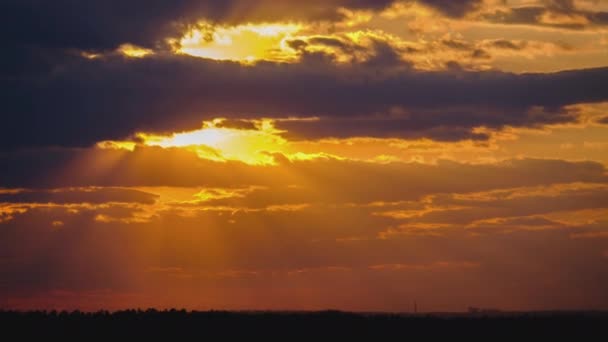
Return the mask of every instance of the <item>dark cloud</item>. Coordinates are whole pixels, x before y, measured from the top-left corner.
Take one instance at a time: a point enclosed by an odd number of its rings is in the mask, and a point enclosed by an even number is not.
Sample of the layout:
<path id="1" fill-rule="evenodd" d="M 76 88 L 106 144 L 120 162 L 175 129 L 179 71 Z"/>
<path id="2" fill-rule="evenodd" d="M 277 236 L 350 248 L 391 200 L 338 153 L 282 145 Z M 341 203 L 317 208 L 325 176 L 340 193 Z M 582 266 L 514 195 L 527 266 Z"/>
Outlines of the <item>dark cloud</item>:
<path id="1" fill-rule="evenodd" d="M 469 50 L 473 49 L 473 45 L 471 43 L 461 40 L 448 39 L 444 39 L 440 42 L 444 45 L 450 48 L 458 50 Z"/>
<path id="2" fill-rule="evenodd" d="M 458 199 L 451 195 L 444 195 L 436 196 L 432 201 L 432 206 L 439 208 L 451 207 L 456 209 L 441 209 L 423 214 L 417 217 L 406 221 L 410 222 L 441 223 L 466 225 L 477 221 L 498 218 L 513 218 L 524 216 L 548 214 L 558 212 L 583 210 L 588 209 L 608 209 L 608 190 L 604 187 L 588 189 L 572 189 L 561 191 L 557 195 L 520 193 L 510 199 L 509 194 L 514 192 L 507 191 L 497 198 L 473 199 Z"/>
<path id="3" fill-rule="evenodd" d="M 162 45 L 165 38 L 173 37 L 182 33 L 188 25 L 194 24 L 199 20 L 207 20 L 216 22 L 233 23 L 259 21 L 305 19 L 303 20 L 340 19 L 339 8 L 380 10 L 391 4 L 395 0 L 311 0 L 305 1 L 293 0 L 283 1 L 259 0 L 178 0 L 174 1 L 160 0 L 97 0 L 87 1 L 57 0 L 53 1 L 37 0 L 7 0 L 0 3 L 0 29 L 3 33 L 3 44 L 10 46 L 33 46 L 59 48 L 75 48 L 85 50 L 99 50 L 112 49 L 123 43 L 129 43 L 150 47 Z"/>
<path id="4" fill-rule="evenodd" d="M 472 112 L 444 112 L 440 113 L 424 112 L 418 112 L 414 114 L 407 115 L 403 118 L 393 118 L 389 117 L 379 118 L 331 119 L 323 119 L 316 121 L 284 121 L 276 123 L 276 127 L 288 131 L 282 135 L 289 139 L 296 140 L 332 138 L 367 137 L 418 139 L 431 137 L 438 141 L 486 140 L 490 137 L 484 133 L 476 133 L 472 131 L 475 125 L 471 126 L 474 121 L 473 117 L 477 115 Z M 439 125 L 434 123 L 434 118 L 439 120 L 438 116 L 442 116 L 446 121 Z"/>
<path id="5" fill-rule="evenodd" d="M 42 203 L 65 204 L 77 204 L 84 203 L 95 204 L 111 202 L 122 203 L 130 203 L 153 204 L 158 196 L 153 194 L 131 189 L 109 188 L 66 188 L 68 189 L 44 190 L 20 190 L 17 192 L 0 193 L 0 202 L 9 203 Z"/>
<path id="6" fill-rule="evenodd" d="M 411 69 L 412 64 L 402 58 L 402 51 L 395 48 L 386 42 L 380 41 L 373 41 L 373 55 L 367 60 L 361 63 L 363 67 L 377 70 L 396 68 L 406 69 Z"/>
<path id="7" fill-rule="evenodd" d="M 256 123 L 252 121 L 248 120 L 230 119 L 226 120 L 224 120 L 218 124 L 217 123 L 216 127 L 223 128 L 227 128 L 245 130 L 256 130 L 257 128 Z"/>
<path id="8" fill-rule="evenodd" d="M 267 117 L 322 117 L 317 123 L 281 123 L 290 129 L 289 136 L 302 138 L 366 136 L 427 138 L 449 141 L 464 139 L 486 139 L 486 135 L 472 132 L 478 126 L 501 128 L 507 125 L 530 127 L 576 120 L 576 115 L 563 111 L 563 105 L 608 100 L 606 87 L 607 69 L 583 70 L 543 75 L 490 72 L 464 72 L 454 61 L 450 72 L 421 72 L 413 70 L 402 52 L 385 42 L 374 41 L 370 57 L 357 65 L 335 66 L 332 55 L 306 52 L 307 45 L 324 45 L 348 54 L 361 50 L 360 46 L 338 39 L 319 36 L 305 41 L 288 42 L 301 52 L 302 62 L 297 65 L 261 63 L 254 67 L 163 53 L 161 45 L 164 38 L 175 35 L 200 18 L 231 22 L 243 19 L 238 15 L 249 15 L 248 20 L 298 16 L 313 18 L 334 18 L 339 7 L 381 10 L 393 1 L 342 0 L 338 1 L 285 1 L 269 5 L 267 1 L 113 1 L 9 1 L 0 3 L 0 30 L 5 33 L 5 51 L 0 60 L 0 98 L 3 104 L 0 131 L 0 149 L 49 146 L 86 147 L 103 140 L 126 138 L 138 131 L 166 132 L 199 128 L 201 121 L 219 116 L 240 119 Z M 80 56 L 81 52 L 113 49 L 124 42 L 160 49 L 157 54 L 143 59 L 131 59 L 110 53 L 93 61 Z M 455 17 L 475 7 L 478 1 L 448 1 L 428 0 L 423 2 Z M 471 50 L 471 58 L 491 58 L 487 52 L 460 41 L 446 40 L 443 44 L 454 49 Z M 494 47 L 509 49 L 520 47 L 509 41 L 495 41 Z M 572 11 L 567 2 L 556 2 L 551 8 Z M 387 114 L 396 109 L 408 115 L 395 119 Z"/>
<path id="9" fill-rule="evenodd" d="M 492 13 L 487 13 L 483 15 L 482 19 L 494 22 L 498 22 L 512 24 L 538 24 L 538 17 L 546 11 L 545 7 L 536 6 L 532 7 L 520 7 L 509 9 L 509 11 L 497 10 Z"/>
<path id="10" fill-rule="evenodd" d="M 324 37 L 320 36 L 322 37 L 313 37 L 309 39 L 308 38 L 308 43 L 318 45 L 322 45 L 339 48 L 343 50 L 347 50 L 351 47 L 346 43 L 339 39 L 330 37 Z"/>
<path id="11" fill-rule="evenodd" d="M 366 46 L 353 41 L 349 38 L 340 38 L 328 36 L 312 36 L 305 41 L 300 39 L 290 40 L 286 41 L 289 46 L 299 52 L 301 59 L 305 62 L 313 60 L 320 61 L 335 61 L 339 55 L 340 57 L 348 56 L 352 59 L 352 63 L 359 63 L 367 67 L 376 67 L 383 68 L 395 66 L 410 66 L 409 62 L 404 61 L 401 54 L 407 52 L 393 46 L 387 42 L 376 39 L 370 39 L 370 44 Z M 318 48 L 328 48 L 332 51 L 327 50 L 323 52 L 319 52 Z M 357 58 L 356 53 L 367 56 L 363 58 Z"/>
<path id="12" fill-rule="evenodd" d="M 537 126 L 549 123 L 572 121 L 576 118 L 560 108 L 572 104 L 608 100 L 608 89 L 602 86 L 608 80 L 608 69 L 594 69 L 545 74 L 514 74 L 498 72 L 429 72 L 415 71 L 408 68 L 395 70 L 380 65 L 398 63 L 393 52 L 381 50 L 365 67 L 353 65 L 339 66 L 326 60 L 310 60 L 294 65 L 263 63 L 248 67 L 235 63 L 220 62 L 185 56 L 159 55 L 141 59 L 134 59 L 112 56 L 91 60 L 81 58 L 56 65 L 51 71 L 25 76 L 4 78 L 1 87 L 3 101 L 0 145 L 3 149 L 30 146 L 89 146 L 101 140 L 122 139 L 137 131 L 147 130 L 161 132 L 199 128 L 202 120 L 217 117 L 245 118 L 298 116 L 347 119 L 388 113 L 395 109 L 409 113 L 411 119 L 405 117 L 400 124 L 406 131 L 408 125 L 429 130 L 448 130 L 452 127 L 461 132 L 463 127 Z"/>
<path id="13" fill-rule="evenodd" d="M 545 3 L 548 8 L 563 11 L 571 11 L 575 9 L 575 7 L 574 0 L 544 0 Z"/>
<path id="14" fill-rule="evenodd" d="M 471 56 L 472 58 L 477 59 L 491 59 L 492 57 L 488 52 L 482 49 L 476 49 L 472 52 Z"/>
<path id="15" fill-rule="evenodd" d="M 208 2 L 202 5 L 200 1 L 188 0 L 180 0 L 173 2 L 160 0 L 144 1 L 89 1 L 85 2 L 66 0 L 50 1 L 38 0 L 9 0 L 1 2 L 0 9 L 2 13 L 1 30 L 7 34 L 7 38 L 10 45 L 28 45 L 58 48 L 71 48 L 99 50 L 112 49 L 123 43 L 128 42 L 145 46 L 153 46 L 161 39 L 175 34 L 181 29 L 173 26 L 174 21 L 182 20 L 190 22 L 203 12 L 218 16 L 229 8 L 226 2 Z"/>
<path id="16" fill-rule="evenodd" d="M 421 3 L 432 7 L 437 9 L 446 15 L 453 17 L 461 17 L 478 7 L 482 4 L 483 0 L 417 0 Z"/>
<path id="17" fill-rule="evenodd" d="M 109 214 L 107 210 L 96 208 L 70 212 L 65 208 L 33 208 L 0 225 L 0 294 L 3 308 L 24 304 L 18 300 L 34 299 L 28 307 L 53 306 L 95 310 L 122 307 L 160 307 L 171 305 L 190 308 L 201 302 L 216 308 L 243 308 L 243 298 L 263 298 L 260 302 L 246 301 L 247 305 L 300 308 L 301 298 L 293 299 L 294 292 L 307 294 L 306 301 L 343 308 L 356 295 L 358 308 L 401 311 L 411 306 L 411 298 L 425 298 L 425 308 L 461 310 L 471 303 L 483 303 L 505 309 L 572 308 L 603 308 L 607 305 L 605 261 L 601 254 L 607 244 L 599 239 L 572 239 L 571 235 L 605 231 L 605 220 L 580 226 L 570 226 L 539 218 L 514 217 L 474 235 L 459 225 L 440 229 L 438 235 L 420 234 L 395 234 L 377 238 L 379 230 L 395 228 L 396 220 L 375 214 L 381 207 L 313 206 L 296 211 L 236 211 L 230 214 L 221 211 L 203 210 L 180 216 L 177 211 L 158 210 L 158 216 L 149 221 L 130 223 L 119 221 L 104 222 L 94 219 L 101 213 Z M 520 228 L 506 234 L 502 228 L 540 225 L 551 228 L 535 231 Z M 74 298 L 56 298 L 56 289 L 72 294 Z M 49 220 L 59 220 L 65 224 L 59 229 L 52 227 Z M 105 294 L 105 300 L 86 295 L 95 291 Z M 168 289 L 173 294 L 166 299 Z M 392 304 L 386 307 L 387 297 Z"/>
<path id="18" fill-rule="evenodd" d="M 296 39 L 294 40 L 287 40 L 287 42 L 288 46 L 295 50 L 300 51 L 304 50 L 308 45 L 309 44 L 305 41 L 300 39 Z"/>
<path id="19" fill-rule="evenodd" d="M 52 188 L 98 186 L 127 187 L 150 186 L 200 187 L 219 188 L 245 188 L 251 186 L 275 187 L 278 179 L 283 185 L 300 184 L 303 174 L 315 190 L 307 198 L 311 201 L 341 201 L 356 202 L 414 200 L 432 193 L 481 191 L 493 189 L 575 182 L 604 183 L 608 180 L 604 166 L 594 162 L 571 162 L 552 160 L 514 160 L 496 164 L 475 165 L 441 161 L 438 165 L 428 165 L 413 163 L 399 163 L 381 164 L 346 160 L 322 159 L 307 161 L 287 161 L 283 155 L 277 155 L 275 159 L 281 164 L 274 166 L 252 166 L 237 162 L 217 162 L 200 159 L 195 153 L 178 149 L 165 149 L 153 147 L 141 147 L 133 152 L 97 149 L 53 152 L 48 150 L 6 153 L 0 159 L 0 166 L 3 171 L 0 186 L 11 188 Z"/>
<path id="20" fill-rule="evenodd" d="M 510 50 L 518 50 L 518 51 L 523 49 L 527 46 L 527 42 L 524 41 L 519 43 L 510 40 L 502 39 L 498 39 L 500 40 L 495 40 L 489 43 L 489 45 L 495 48 Z"/>
<path id="21" fill-rule="evenodd" d="M 597 122 L 599 123 L 608 125 L 608 116 L 606 117 L 600 118 Z"/>
<path id="22" fill-rule="evenodd" d="M 324 157 L 304 161 L 270 152 L 277 165 L 249 165 L 234 161 L 219 162 L 203 159 L 187 149 L 137 146 L 134 151 L 91 148 L 96 142 L 130 137 L 137 132 L 172 132 L 200 128 L 202 120 L 227 117 L 218 127 L 257 130 L 255 119 L 273 117 L 289 139 L 369 137 L 443 140 L 485 140 L 489 137 L 475 128 L 534 127 L 576 121 L 579 114 L 567 105 L 608 101 L 608 68 L 541 74 L 466 71 L 454 60 L 444 72 L 415 71 L 405 58 L 409 52 L 378 40 L 361 47 L 347 40 L 318 36 L 287 42 L 301 54 L 301 63 L 285 64 L 261 62 L 253 66 L 174 55 L 165 50 L 165 38 L 179 36 L 199 19 L 228 24 L 280 20 L 340 20 L 343 14 L 338 8 L 383 10 L 394 0 L 228 0 L 120 0 L 7 0 L 0 2 L 0 28 L 4 42 L 0 70 L 0 307 L 101 309 L 125 307 L 302 308 L 337 307 L 343 309 L 404 311 L 415 297 L 424 300 L 425 310 L 459 310 L 477 302 L 508 309 L 605 308 L 607 304 L 606 241 L 606 223 L 594 214 L 608 206 L 608 173 L 603 163 L 539 159 L 518 159 L 482 164 L 441 161 L 431 164 L 397 162 L 379 163 Z M 592 26 L 608 22 L 606 14 L 581 11 L 573 1 L 555 0 L 489 17 L 493 21 L 578 28 L 583 24 L 540 23 L 538 17 L 547 13 L 586 18 Z M 521 50 L 526 44 L 503 40 L 478 44 L 446 40 L 443 44 L 478 59 L 497 49 Z M 475 11 L 482 0 L 418 0 L 450 17 L 459 18 Z M 141 59 L 127 58 L 111 51 L 126 42 L 154 49 L 156 54 Z M 363 54 L 365 59 L 338 65 L 330 52 L 307 51 L 312 44 L 343 54 Z M 103 56 L 88 61 L 81 53 L 103 52 Z M 279 120 L 288 117 L 315 117 L 319 120 Z"/>
<path id="23" fill-rule="evenodd" d="M 339 8 L 358 10 L 382 10 L 393 4 L 397 0 L 285 0 L 281 1 L 267 0 L 177 0 L 173 1 L 161 0 L 97 0 L 87 1 L 57 0 L 53 1 L 37 0 L 5 0 L 0 3 L 0 31 L 4 33 L 2 42 L 6 46 L 31 46 L 61 48 L 75 48 L 85 50 L 101 50 L 112 49 L 123 43 L 130 43 L 148 47 L 161 47 L 164 43 L 164 39 L 181 34 L 189 26 L 200 20 L 233 24 L 253 21 L 294 20 L 339 20 L 343 15 Z M 437 9 L 449 16 L 461 16 L 479 4 L 482 0 L 419 0 L 420 2 Z"/>
<path id="24" fill-rule="evenodd" d="M 487 13 L 482 16 L 481 19 L 499 23 L 512 24 L 521 24 L 557 27 L 567 29 L 583 29 L 595 26 L 603 26 L 608 25 L 608 12 L 597 12 L 578 9 L 575 5 L 573 1 L 550 0 L 545 2 L 544 6 L 535 5 L 510 8 L 508 11 L 498 10 L 492 13 Z M 545 16 L 552 19 L 548 21 L 543 19 Z"/>

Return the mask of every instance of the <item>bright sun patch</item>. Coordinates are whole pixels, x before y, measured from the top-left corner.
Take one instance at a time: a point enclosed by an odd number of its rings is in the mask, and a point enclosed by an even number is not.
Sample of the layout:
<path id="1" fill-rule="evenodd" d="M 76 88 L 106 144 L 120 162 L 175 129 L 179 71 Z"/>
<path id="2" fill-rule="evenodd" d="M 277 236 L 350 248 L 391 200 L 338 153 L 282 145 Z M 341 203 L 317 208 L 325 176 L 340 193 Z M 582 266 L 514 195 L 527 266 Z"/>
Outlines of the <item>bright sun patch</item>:
<path id="1" fill-rule="evenodd" d="M 205 121 L 201 129 L 193 131 L 175 133 L 168 135 L 159 135 L 144 133 L 136 133 L 139 144 L 146 146 L 156 146 L 164 148 L 182 148 L 196 153 L 200 158 L 218 161 L 237 160 L 248 164 L 257 165 L 274 164 L 274 159 L 270 153 L 285 152 L 287 141 L 279 135 L 282 131 L 275 128 L 271 120 L 252 120 L 253 129 L 243 129 L 231 128 L 224 119 L 217 119 L 212 121 Z M 133 151 L 138 143 L 131 141 L 104 141 L 97 144 L 100 149 L 120 149 Z"/>
<path id="2" fill-rule="evenodd" d="M 267 120 L 254 121 L 256 129 L 239 129 L 222 126 L 225 120 L 217 119 L 210 122 L 204 122 L 203 129 L 173 134 L 169 136 L 150 135 L 141 133 L 137 136 L 148 146 L 158 146 L 166 148 L 179 147 L 195 152 L 202 158 L 219 161 L 232 160 L 238 160 L 250 164 L 273 164 L 275 159 L 268 153 L 275 152 L 281 152 L 286 141 L 279 135 L 280 131 L 274 128 L 271 121 Z"/>
<path id="3" fill-rule="evenodd" d="M 122 54 L 128 57 L 137 58 L 141 58 L 145 57 L 154 53 L 152 50 L 137 46 L 130 44 L 124 44 L 119 47 L 117 51 Z"/>
<path id="4" fill-rule="evenodd" d="M 291 61 L 297 58 L 296 51 L 288 46 L 287 41 L 302 29 L 302 25 L 289 23 L 255 24 L 250 24 L 235 26 L 215 26 L 205 23 L 200 23 L 197 28 L 190 31 L 178 42 L 177 52 L 200 57 L 218 60 L 228 60 L 246 63 L 252 63 L 260 60 Z"/>

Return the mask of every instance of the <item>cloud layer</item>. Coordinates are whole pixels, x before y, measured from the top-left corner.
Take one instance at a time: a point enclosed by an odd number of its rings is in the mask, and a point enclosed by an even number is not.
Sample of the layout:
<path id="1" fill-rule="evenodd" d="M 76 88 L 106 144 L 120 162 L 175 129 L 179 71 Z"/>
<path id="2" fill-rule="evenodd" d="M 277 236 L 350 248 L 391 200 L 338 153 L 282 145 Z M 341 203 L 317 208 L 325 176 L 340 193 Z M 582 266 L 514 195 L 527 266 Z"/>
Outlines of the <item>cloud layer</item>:
<path id="1" fill-rule="evenodd" d="M 247 68 L 235 63 L 210 61 L 196 58 L 159 56 L 135 60 L 115 57 L 92 60 L 81 59 L 40 75 L 6 80 L 3 85 L 5 121 L 1 131 L 0 145 L 6 148 L 30 146 L 89 146 L 99 141 L 122 139 L 138 131 L 175 131 L 199 128 L 201 120 L 219 117 L 256 118 L 265 117 L 322 117 L 318 122 L 284 124 L 302 138 L 363 136 L 424 137 L 448 140 L 476 137 L 471 131 L 476 127 L 500 128 L 504 126 L 531 127 L 575 121 L 577 116 L 563 109 L 567 105 L 608 100 L 608 90 L 601 86 L 608 78 L 608 69 L 579 70 L 552 74 L 529 74 L 519 75 L 497 72 L 425 72 L 406 70 L 377 75 L 374 68 L 342 67 L 324 62 L 289 66 L 269 63 Z"/>
<path id="2" fill-rule="evenodd" d="M 344 309 L 405 310 L 414 297 L 430 310 L 456 310 L 475 305 L 517 309 L 606 307 L 605 240 L 608 179 L 603 165 L 544 160 L 521 160 L 492 165 L 468 165 L 446 162 L 434 166 L 419 164 L 378 165 L 328 160 L 276 165 L 270 168 L 232 164 L 209 163 L 173 169 L 145 163 L 127 168 L 115 167 L 99 181 L 105 184 L 139 185 L 165 184 L 137 189 L 103 189 L 87 188 L 3 193 L 0 215 L 2 256 L 0 293 L 10 307 L 119 308 L 138 306 L 204 308 L 240 308 L 247 307 L 317 309 L 336 306 Z M 85 182 L 72 176 L 58 178 L 65 184 L 45 183 L 39 186 L 68 186 Z M 164 166 L 177 161 L 158 155 Z M 125 172 L 134 169 L 137 177 Z M 141 161 L 141 155 L 132 158 Z"/>
<path id="3" fill-rule="evenodd" d="M 595 0 L 400 0 L 229 0 L 105 0 L 77 1 L 7 0 L 0 2 L 0 28 L 3 45 L 0 68 L 0 308 L 96 310 L 141 307 L 205 309 L 322 309 L 407 311 L 415 300 L 424 311 L 460 311 L 470 306 L 519 310 L 608 309 L 608 168 L 608 124 L 607 5 Z"/>

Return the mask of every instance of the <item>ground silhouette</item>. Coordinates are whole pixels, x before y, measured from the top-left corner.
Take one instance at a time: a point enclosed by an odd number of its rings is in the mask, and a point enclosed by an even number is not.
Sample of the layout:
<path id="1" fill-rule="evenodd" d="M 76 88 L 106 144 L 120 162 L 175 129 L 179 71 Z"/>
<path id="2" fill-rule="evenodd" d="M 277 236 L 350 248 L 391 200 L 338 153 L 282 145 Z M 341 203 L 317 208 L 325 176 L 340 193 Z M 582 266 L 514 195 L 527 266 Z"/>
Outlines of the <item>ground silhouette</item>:
<path id="1" fill-rule="evenodd" d="M 310 312 L 233 312 L 219 311 L 191 312 L 183 310 L 173 310 L 159 311 L 150 309 L 120 311 L 111 313 L 106 311 L 92 313 L 78 312 L 34 311 L 30 312 L 0 311 L 0 325 L 4 336 L 14 336 L 20 339 L 42 338 L 46 339 L 63 338 L 75 338 L 83 340 L 121 338 L 174 339 L 178 337 L 189 337 L 204 340 L 210 338 L 255 338 L 288 340 L 319 338 L 346 339 L 372 339 L 393 337 L 408 338 L 462 338 L 480 340 L 489 340 L 519 338 L 568 338 L 590 340 L 608 340 L 608 312 L 539 312 L 531 313 L 474 312 L 463 314 L 371 314 L 334 311 Z"/>

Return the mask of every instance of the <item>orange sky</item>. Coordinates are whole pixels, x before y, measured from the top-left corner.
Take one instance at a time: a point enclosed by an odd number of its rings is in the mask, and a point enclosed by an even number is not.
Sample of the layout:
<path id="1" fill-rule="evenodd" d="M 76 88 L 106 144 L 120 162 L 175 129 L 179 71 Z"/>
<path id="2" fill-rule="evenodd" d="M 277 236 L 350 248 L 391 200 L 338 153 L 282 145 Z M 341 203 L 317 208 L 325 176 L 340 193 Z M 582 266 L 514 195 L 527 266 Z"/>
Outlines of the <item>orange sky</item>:
<path id="1" fill-rule="evenodd" d="M 1 25 L 21 25 L 35 19 L 41 28 L 23 29 L 8 41 L 0 85 L 7 98 L 2 114 L 0 146 L 0 309 L 103 309 L 146 308 L 409 311 L 416 300 L 421 311 L 464 311 L 470 306 L 511 310 L 608 309 L 608 98 L 608 0 L 327 1 L 232 1 L 188 0 L 182 6 L 147 4 L 143 1 L 93 1 L 89 6 L 10 2 L 0 7 L 14 18 Z M 80 13 L 92 26 L 63 14 L 51 18 L 51 13 Z M 135 8 L 143 15 L 129 21 Z"/>

